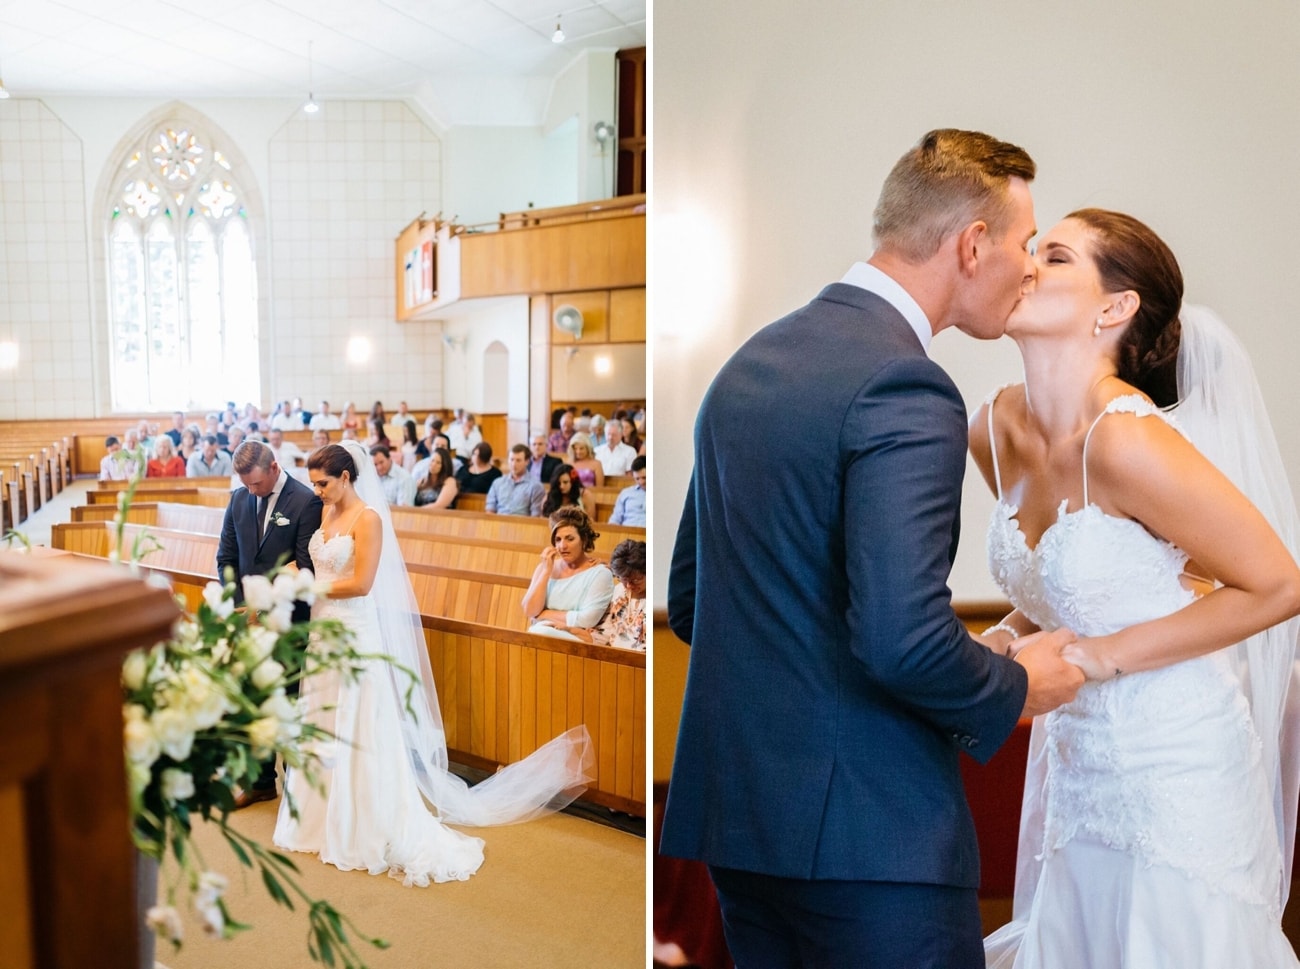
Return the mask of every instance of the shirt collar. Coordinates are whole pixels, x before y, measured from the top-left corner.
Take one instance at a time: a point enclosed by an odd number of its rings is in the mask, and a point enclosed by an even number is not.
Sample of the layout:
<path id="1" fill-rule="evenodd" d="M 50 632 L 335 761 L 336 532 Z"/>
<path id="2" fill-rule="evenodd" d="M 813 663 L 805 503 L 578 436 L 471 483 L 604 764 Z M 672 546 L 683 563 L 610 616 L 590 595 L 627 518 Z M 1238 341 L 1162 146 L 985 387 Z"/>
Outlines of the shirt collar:
<path id="1" fill-rule="evenodd" d="M 911 295 L 895 280 L 877 267 L 865 262 L 855 262 L 842 279 L 842 283 L 857 286 L 882 298 L 902 314 L 916 334 L 923 348 L 927 350 L 933 337 L 933 329 L 924 311 Z"/>

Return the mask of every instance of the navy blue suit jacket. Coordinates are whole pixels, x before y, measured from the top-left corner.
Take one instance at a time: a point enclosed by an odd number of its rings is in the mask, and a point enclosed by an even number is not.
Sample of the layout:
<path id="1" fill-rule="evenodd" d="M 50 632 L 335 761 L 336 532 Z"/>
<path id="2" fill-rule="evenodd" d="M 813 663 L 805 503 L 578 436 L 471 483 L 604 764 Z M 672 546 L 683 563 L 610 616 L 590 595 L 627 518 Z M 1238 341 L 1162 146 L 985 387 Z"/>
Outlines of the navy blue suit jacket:
<path id="1" fill-rule="evenodd" d="M 268 573 L 283 558 L 296 563 L 300 569 L 313 569 L 309 546 L 312 535 L 320 526 L 323 505 L 313 490 L 288 475 L 272 515 L 288 519 L 288 524 L 281 526 L 268 521 L 261 543 L 257 539 L 256 498 L 242 487 L 233 492 L 225 514 L 217 556 L 218 575 L 224 583 L 226 567 L 234 568 L 237 583 L 245 576 Z M 310 619 L 310 609 L 303 602 L 295 606 L 294 622 Z M 237 587 L 236 601 L 243 603 L 242 587 Z"/>
<path id="2" fill-rule="evenodd" d="M 695 428 L 695 465 L 674 552 L 668 589 L 670 625 L 692 650 L 661 844 L 662 853 L 780 877 L 888 881 L 978 887 L 979 870 L 974 828 L 959 777 L 960 750 L 986 761 L 1010 734 L 1023 707 L 1028 682 L 1023 668 L 972 640 L 953 611 L 947 582 L 956 548 L 967 441 L 965 405 L 952 381 L 926 354 L 905 318 L 884 300 L 853 285 L 829 285 L 812 303 L 756 333 L 721 369 L 703 400 Z"/>

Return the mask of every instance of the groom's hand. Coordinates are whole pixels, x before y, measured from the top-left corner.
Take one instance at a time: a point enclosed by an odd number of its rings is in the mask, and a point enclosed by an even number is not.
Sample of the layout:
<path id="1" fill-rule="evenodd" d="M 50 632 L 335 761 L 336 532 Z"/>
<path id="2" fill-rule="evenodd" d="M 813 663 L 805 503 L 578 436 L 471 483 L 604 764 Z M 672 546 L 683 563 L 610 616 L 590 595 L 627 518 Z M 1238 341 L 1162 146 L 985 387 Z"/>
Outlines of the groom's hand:
<path id="1" fill-rule="evenodd" d="M 1075 634 L 1066 628 L 1049 632 L 1041 632 L 1022 638 L 1014 661 L 1024 666 L 1028 675 L 1028 690 L 1022 715 L 1031 717 L 1048 712 L 1072 700 L 1085 679 L 1083 672 L 1077 667 L 1066 661 L 1061 651 L 1076 640 Z"/>

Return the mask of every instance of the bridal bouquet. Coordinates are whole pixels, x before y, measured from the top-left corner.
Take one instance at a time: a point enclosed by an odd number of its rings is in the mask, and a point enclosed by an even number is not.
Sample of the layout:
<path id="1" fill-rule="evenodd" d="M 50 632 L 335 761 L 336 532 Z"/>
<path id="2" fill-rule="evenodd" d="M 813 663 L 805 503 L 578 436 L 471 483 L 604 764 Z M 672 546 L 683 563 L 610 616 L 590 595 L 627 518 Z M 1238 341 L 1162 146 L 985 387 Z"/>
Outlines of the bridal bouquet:
<path id="1" fill-rule="evenodd" d="M 169 853 L 179 869 L 146 919 L 151 928 L 179 948 L 183 936 L 176 905 L 179 890 L 186 890 L 206 933 L 226 937 L 250 927 L 233 919 L 223 897 L 227 879 L 207 866 L 191 835 L 195 818 L 215 823 L 240 864 L 256 869 L 273 900 L 291 909 L 298 900 L 307 908 L 310 922 L 308 949 L 314 960 L 356 968 L 362 965 L 345 932 L 345 925 L 361 939 L 383 949 L 388 943 L 365 937 L 327 901 L 310 898 L 298 883 L 296 864 L 283 853 L 268 849 L 227 825 L 237 787 L 250 787 L 259 774 L 260 762 L 276 756 L 313 779 L 318 765 L 315 746 L 331 735 L 303 719 L 288 688 L 309 673 L 331 668 L 352 676 L 368 657 L 354 650 L 351 633 L 335 619 L 292 623 L 293 602 L 313 600 L 313 576 L 307 571 L 281 571 L 272 577 L 256 576 L 243 579 L 245 608 L 236 609 L 234 581 L 209 583 L 197 611 L 178 622 L 171 639 L 127 656 L 123 670 L 126 755 L 136 847 L 161 864 Z"/>

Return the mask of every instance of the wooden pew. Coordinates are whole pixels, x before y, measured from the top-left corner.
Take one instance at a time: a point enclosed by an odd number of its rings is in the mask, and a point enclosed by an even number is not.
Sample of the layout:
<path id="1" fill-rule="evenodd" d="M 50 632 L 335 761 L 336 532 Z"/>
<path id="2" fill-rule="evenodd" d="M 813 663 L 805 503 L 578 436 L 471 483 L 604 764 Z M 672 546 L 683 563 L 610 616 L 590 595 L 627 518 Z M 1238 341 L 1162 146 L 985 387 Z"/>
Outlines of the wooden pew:
<path id="1" fill-rule="evenodd" d="M 420 609 L 452 760 L 485 769 L 518 760 L 561 731 L 585 722 L 592 736 L 596 757 L 596 779 L 583 799 L 641 816 L 645 811 L 646 654 L 528 634 L 520 603 L 529 580 L 526 576 L 472 572 L 416 563 L 407 564 Z M 215 577 L 216 535 L 156 527 L 148 529 L 165 547 L 144 557 L 144 566 L 168 576 L 193 609 L 206 583 Z M 111 547 L 112 523 L 91 521 L 53 526 L 52 543 L 57 547 L 103 557 Z M 123 532 L 129 545 L 145 526 L 128 522 Z"/>
<path id="2" fill-rule="evenodd" d="M 400 531 L 431 532 L 480 538 L 490 541 L 501 541 L 533 546 L 539 551 L 549 543 L 549 524 L 546 519 L 517 516 L 507 516 L 469 512 L 458 509 L 449 511 L 424 508 L 395 507 L 391 509 L 395 528 Z M 596 543 L 596 554 L 607 557 L 616 545 L 626 539 L 646 540 L 646 528 L 637 526 L 622 526 L 598 522 L 595 529 L 599 534 Z"/>

